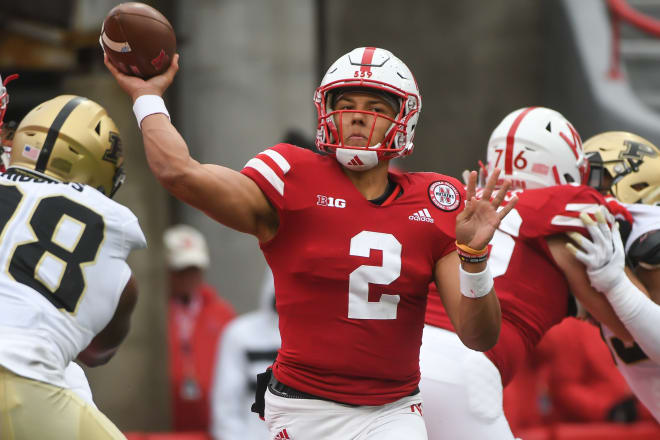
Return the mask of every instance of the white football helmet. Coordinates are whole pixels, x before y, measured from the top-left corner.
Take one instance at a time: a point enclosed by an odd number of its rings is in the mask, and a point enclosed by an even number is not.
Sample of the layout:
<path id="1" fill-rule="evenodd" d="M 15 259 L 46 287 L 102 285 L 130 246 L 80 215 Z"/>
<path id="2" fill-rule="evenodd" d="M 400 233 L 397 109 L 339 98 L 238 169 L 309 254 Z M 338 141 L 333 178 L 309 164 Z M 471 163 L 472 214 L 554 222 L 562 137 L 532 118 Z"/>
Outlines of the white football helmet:
<path id="1" fill-rule="evenodd" d="M 355 49 L 339 58 L 328 70 L 314 96 L 314 103 L 318 112 L 318 123 L 316 143 L 319 150 L 336 155 L 337 159 L 345 166 L 352 169 L 367 169 L 376 165 L 380 159 L 404 156 L 412 153 L 414 132 L 421 108 L 421 96 L 416 82 L 412 73 L 404 63 L 387 50 L 373 47 L 364 47 Z M 374 112 L 362 112 L 374 115 L 374 126 L 378 117 L 386 117 L 391 123 L 383 142 L 369 147 L 344 145 L 333 116 L 356 110 L 333 110 L 333 95 L 346 88 L 356 88 L 387 94 L 396 99 L 398 112 L 393 119 Z"/>
<path id="2" fill-rule="evenodd" d="M 482 185 L 495 168 L 501 169 L 500 178 L 510 180 L 513 188 L 530 189 L 572 183 L 585 184 L 589 168 L 589 163 L 584 154 L 580 136 L 571 123 L 556 111 L 542 107 L 526 107 L 508 114 L 493 131 L 489 140 L 487 154 L 487 164 L 482 176 Z"/>

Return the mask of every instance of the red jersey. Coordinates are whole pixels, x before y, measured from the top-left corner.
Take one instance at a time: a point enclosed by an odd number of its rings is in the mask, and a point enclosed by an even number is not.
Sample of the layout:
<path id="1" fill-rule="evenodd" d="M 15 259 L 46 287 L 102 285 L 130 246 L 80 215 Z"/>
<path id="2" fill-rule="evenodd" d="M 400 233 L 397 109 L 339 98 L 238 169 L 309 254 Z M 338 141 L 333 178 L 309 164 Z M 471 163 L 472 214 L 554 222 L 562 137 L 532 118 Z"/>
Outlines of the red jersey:
<path id="1" fill-rule="evenodd" d="M 344 403 L 362 405 L 379 405 L 392 402 L 413 392 L 419 381 L 419 354 L 428 287 L 436 261 L 455 250 L 455 218 L 463 208 L 464 189 L 458 180 L 435 173 L 390 173 L 388 178 L 402 189 L 401 196 L 378 205 L 367 201 L 343 172 L 339 163 L 332 156 L 324 156 L 287 144 L 280 144 L 263 152 L 248 162 L 242 172 L 256 182 L 279 214 L 279 229 L 272 240 L 260 246 L 274 275 L 276 298 L 282 346 L 273 367 L 274 375 L 285 384 L 301 391 Z"/>
<path id="2" fill-rule="evenodd" d="M 580 211 L 593 213 L 598 205 L 605 205 L 614 210 L 596 190 L 585 186 L 563 185 L 515 192 L 519 198 L 518 204 L 502 221 L 491 242 L 492 247 L 489 265 L 494 278 L 495 289 L 501 305 L 502 315 L 502 325 L 498 343 L 485 353 L 498 368 L 505 386 L 511 381 L 517 369 L 548 329 L 568 315 L 571 296 L 567 282 L 561 270 L 555 263 L 546 241 L 548 237 L 570 231 L 577 231 L 588 235 L 579 217 Z M 427 324 L 454 331 L 435 288 L 432 284 L 426 318 Z"/>

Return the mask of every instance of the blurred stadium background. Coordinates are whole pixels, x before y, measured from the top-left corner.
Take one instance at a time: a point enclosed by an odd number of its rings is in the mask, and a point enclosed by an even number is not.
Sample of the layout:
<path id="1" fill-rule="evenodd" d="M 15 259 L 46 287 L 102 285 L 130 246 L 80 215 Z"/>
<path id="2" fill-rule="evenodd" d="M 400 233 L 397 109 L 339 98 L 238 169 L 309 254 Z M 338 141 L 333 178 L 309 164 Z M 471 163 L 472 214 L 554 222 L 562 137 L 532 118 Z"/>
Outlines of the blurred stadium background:
<path id="1" fill-rule="evenodd" d="M 237 170 L 256 153 L 293 135 L 310 147 L 315 134 L 316 113 L 312 104 L 313 92 L 329 64 L 340 55 L 358 46 L 379 46 L 391 50 L 415 71 L 423 98 L 422 122 L 417 132 L 415 154 L 397 165 L 406 170 L 433 170 L 457 176 L 483 158 L 488 135 L 501 118 L 515 108 L 531 105 L 554 107 L 572 121 L 584 139 L 606 129 L 636 131 L 658 145 L 660 139 L 660 0 L 509 0 L 493 2 L 478 0 L 357 1 L 353 0 L 162 0 L 145 2 L 165 13 L 177 32 L 181 71 L 166 98 L 172 117 L 199 161 L 225 164 Z M 98 40 L 102 19 L 118 0 L 1 0 L 0 5 L 0 73 L 22 75 L 9 86 L 11 101 L 5 121 L 18 120 L 35 104 L 64 92 L 88 96 L 105 106 L 121 130 L 127 157 L 127 182 L 116 198 L 136 213 L 147 236 L 149 249 L 135 253 L 130 260 L 142 293 L 131 332 L 119 354 L 108 365 L 88 372 L 98 406 L 124 431 L 161 431 L 169 429 L 165 318 L 165 289 L 161 239 L 163 230 L 172 223 L 187 222 L 201 229 L 209 240 L 213 262 L 208 278 L 241 313 L 256 307 L 264 260 L 254 239 L 228 230 L 168 196 L 149 173 L 129 100 L 118 88 L 104 66 Z"/>

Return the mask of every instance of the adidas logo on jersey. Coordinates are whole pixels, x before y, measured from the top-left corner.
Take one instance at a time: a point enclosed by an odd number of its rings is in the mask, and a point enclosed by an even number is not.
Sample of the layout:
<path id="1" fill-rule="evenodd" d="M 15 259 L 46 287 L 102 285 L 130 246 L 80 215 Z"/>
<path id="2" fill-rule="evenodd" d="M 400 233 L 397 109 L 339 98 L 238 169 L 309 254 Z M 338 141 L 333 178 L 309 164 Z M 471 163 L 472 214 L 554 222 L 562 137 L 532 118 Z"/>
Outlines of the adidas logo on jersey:
<path id="1" fill-rule="evenodd" d="M 423 209 L 418 211 L 409 216 L 409 219 L 415 221 L 419 221 L 423 222 L 434 223 L 434 220 L 427 209 L 425 208 Z"/>
<path id="2" fill-rule="evenodd" d="M 286 429 L 284 429 L 278 433 L 274 438 L 274 440 L 286 439 L 290 439 Z"/>

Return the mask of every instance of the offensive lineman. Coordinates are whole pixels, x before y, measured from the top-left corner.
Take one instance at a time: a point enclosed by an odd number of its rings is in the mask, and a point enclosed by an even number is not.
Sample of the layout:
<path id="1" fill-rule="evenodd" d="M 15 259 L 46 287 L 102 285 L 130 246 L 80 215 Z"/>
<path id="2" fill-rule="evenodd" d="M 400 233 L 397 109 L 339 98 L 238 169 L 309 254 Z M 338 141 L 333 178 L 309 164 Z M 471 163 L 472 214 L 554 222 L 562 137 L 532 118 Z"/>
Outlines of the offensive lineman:
<path id="1" fill-rule="evenodd" d="M 647 140 L 630 132 L 604 132 L 585 141 L 584 148 L 591 164 L 590 185 L 624 203 L 634 220 L 631 228 L 622 229 L 621 234 L 611 231 L 605 222 L 596 224 L 588 218 L 583 218 L 593 241 L 571 234 L 571 238 L 581 247 L 579 251 L 574 247 L 569 247 L 585 265 L 592 285 L 605 294 L 619 317 L 634 338 L 636 343 L 626 343 L 618 338 L 605 324 L 601 325 L 602 334 L 615 360 L 617 367 L 635 394 L 660 423 L 660 324 L 660 197 L 660 150 Z M 650 299 L 622 275 L 626 264 L 641 281 L 650 294 Z"/>
<path id="2" fill-rule="evenodd" d="M 424 398 L 429 439 L 514 439 L 502 408 L 502 389 L 511 381 L 517 369 L 548 329 L 572 313 L 574 295 L 591 314 L 614 330 L 621 338 L 629 340 L 630 336 L 602 296 L 590 286 L 585 270 L 565 248 L 565 231 L 585 231 L 578 217 L 579 212 L 597 213 L 600 205 L 607 205 L 612 211 L 626 213 L 617 203 L 608 204 L 597 191 L 580 183 L 586 182 L 588 165 L 578 133 L 568 121 L 556 111 L 541 107 L 527 107 L 515 111 L 506 116 L 494 130 L 489 140 L 486 172 L 490 173 L 495 167 L 503 166 L 504 176 L 511 179 L 516 189 L 506 196 L 517 194 L 519 198 L 517 206 L 501 223 L 493 238 L 490 263 L 502 309 L 502 332 L 497 345 L 483 354 L 460 345 L 445 311 L 434 295 L 430 295 L 420 357 L 422 378 L 420 385 Z"/>
<path id="3" fill-rule="evenodd" d="M 0 396 L 0 437 L 4 440 L 55 439 L 126 439 L 119 430 L 97 409 L 69 389 L 74 358 L 92 367 L 108 362 L 128 333 L 131 315 L 137 299 L 137 289 L 125 260 L 131 250 L 146 247 L 146 242 L 137 220 L 131 210 L 109 199 L 123 182 L 123 153 L 117 127 L 100 105 L 84 97 L 62 95 L 38 105 L 26 115 L 19 125 L 14 136 L 9 168 L 0 178 L 0 265 L 6 269 L 0 279 Z M 86 387 L 86 380 L 78 374 L 75 382 Z"/>
<path id="4" fill-rule="evenodd" d="M 433 278 L 463 341 L 474 349 L 487 350 L 497 341 L 500 324 L 499 306 L 486 264 L 487 246 L 497 225 L 513 206 L 497 211 L 507 185 L 489 201 L 498 173 L 494 172 L 486 186 L 482 200 L 473 198 L 477 174 L 472 172 L 466 194 L 458 180 L 435 173 L 395 173 L 388 169 L 389 159 L 411 153 L 422 99 L 411 71 L 389 51 L 368 46 L 356 49 L 338 59 L 329 69 L 314 97 L 319 116 L 317 146 L 331 155 L 323 156 L 286 144 L 277 145 L 252 158 L 240 173 L 221 166 L 199 163 L 190 157 L 186 143 L 170 122 L 161 95 L 171 83 L 178 68 L 178 55 L 166 73 L 147 80 L 121 74 L 106 58 L 106 66 L 133 101 L 151 171 L 169 192 L 226 226 L 256 236 L 274 275 L 282 347 L 272 369 L 265 397 L 265 419 L 273 438 L 310 439 L 426 439 L 418 388 L 419 372 L 418 357 L 428 284 Z M 456 251 L 457 246 L 475 258 L 460 264 Z"/>

